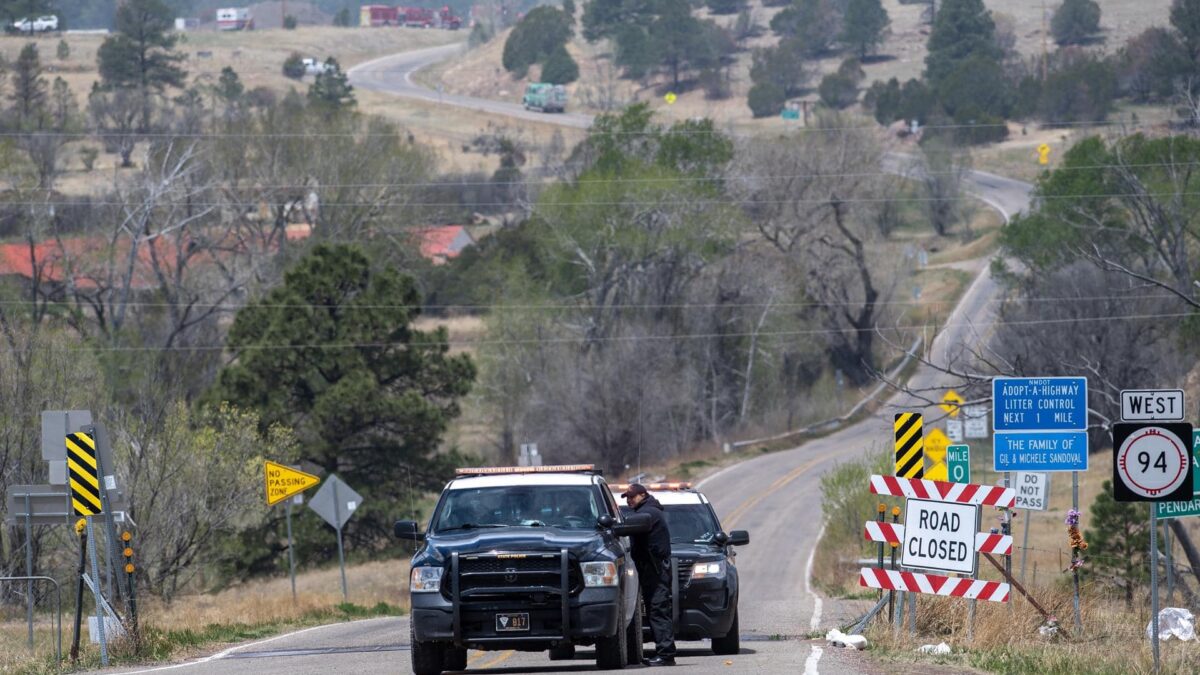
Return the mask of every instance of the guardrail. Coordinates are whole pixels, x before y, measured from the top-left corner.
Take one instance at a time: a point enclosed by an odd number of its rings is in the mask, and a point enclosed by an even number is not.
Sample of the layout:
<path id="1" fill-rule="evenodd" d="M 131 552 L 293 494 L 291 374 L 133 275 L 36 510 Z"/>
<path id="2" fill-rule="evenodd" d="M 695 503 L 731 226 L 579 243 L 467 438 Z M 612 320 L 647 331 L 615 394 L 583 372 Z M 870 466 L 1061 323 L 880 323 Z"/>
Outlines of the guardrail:
<path id="1" fill-rule="evenodd" d="M 732 442 L 727 444 L 726 453 L 748 446 L 761 443 L 772 442 L 793 436 L 833 430 L 846 423 L 861 411 L 864 407 L 875 399 L 883 390 L 889 386 L 888 382 L 880 382 L 875 388 L 843 415 L 804 427 L 762 438 Z M 893 381 L 912 360 L 923 342 L 923 338 L 918 336 L 899 364 L 889 373 L 888 378 Z"/>
<path id="2" fill-rule="evenodd" d="M 62 616 L 61 589 L 59 583 L 54 578 L 43 576 L 14 576 L 10 577 L 0 577 L 0 583 L 23 581 L 30 582 L 45 581 L 53 584 L 56 597 L 56 629 L 57 633 L 56 652 L 56 662 L 61 664 L 62 630 L 61 620 Z"/>

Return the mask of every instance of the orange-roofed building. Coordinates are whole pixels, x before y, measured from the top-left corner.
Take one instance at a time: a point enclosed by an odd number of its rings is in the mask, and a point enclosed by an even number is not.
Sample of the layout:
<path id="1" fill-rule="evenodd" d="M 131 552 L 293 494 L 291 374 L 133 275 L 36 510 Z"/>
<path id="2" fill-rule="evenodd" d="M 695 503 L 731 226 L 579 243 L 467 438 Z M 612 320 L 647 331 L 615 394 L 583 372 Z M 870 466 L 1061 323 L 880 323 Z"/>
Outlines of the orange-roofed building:
<path id="1" fill-rule="evenodd" d="M 419 239 L 419 249 L 422 256 L 430 260 L 436 265 L 444 264 L 449 260 L 457 257 L 466 248 L 474 244 L 475 240 L 463 225 L 446 225 L 414 229 L 414 235 Z"/>

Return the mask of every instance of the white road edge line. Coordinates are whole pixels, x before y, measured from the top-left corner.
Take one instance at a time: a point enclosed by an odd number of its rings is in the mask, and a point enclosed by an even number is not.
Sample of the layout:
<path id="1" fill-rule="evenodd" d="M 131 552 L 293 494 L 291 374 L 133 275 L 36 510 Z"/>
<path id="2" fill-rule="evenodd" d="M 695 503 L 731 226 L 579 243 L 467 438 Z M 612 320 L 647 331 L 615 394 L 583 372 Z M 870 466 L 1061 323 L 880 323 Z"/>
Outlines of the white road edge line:
<path id="1" fill-rule="evenodd" d="M 825 530 L 825 526 L 822 525 L 808 557 L 805 570 L 805 591 L 812 596 L 814 603 L 814 607 L 812 616 L 810 620 L 810 630 L 817 631 L 819 627 L 822 611 L 822 601 L 818 594 L 813 591 L 811 583 L 812 570 L 816 548 L 820 541 Z M 815 648 L 818 660 L 820 655 L 820 650 Z M 813 673 L 815 673 L 815 660 Z"/>
<path id="2" fill-rule="evenodd" d="M 215 654 L 192 661 L 138 670 L 119 671 L 123 674 L 144 673 L 156 672 L 200 665 L 213 661 L 222 659 L 235 652 L 246 648 L 258 646 L 282 639 L 321 629 L 337 626 L 387 619 L 395 619 L 395 617 L 377 617 L 333 624 L 326 624 L 307 628 L 275 636 L 254 642 L 233 646 Z"/>
<path id="3" fill-rule="evenodd" d="M 736 462 L 704 478 L 695 484 L 695 489 L 699 490 L 709 481 L 739 466 L 742 462 Z"/>
<path id="4" fill-rule="evenodd" d="M 815 645 L 811 645 L 811 652 L 805 662 L 804 675 L 819 675 L 817 667 L 819 661 L 823 653 L 823 649 Z"/>

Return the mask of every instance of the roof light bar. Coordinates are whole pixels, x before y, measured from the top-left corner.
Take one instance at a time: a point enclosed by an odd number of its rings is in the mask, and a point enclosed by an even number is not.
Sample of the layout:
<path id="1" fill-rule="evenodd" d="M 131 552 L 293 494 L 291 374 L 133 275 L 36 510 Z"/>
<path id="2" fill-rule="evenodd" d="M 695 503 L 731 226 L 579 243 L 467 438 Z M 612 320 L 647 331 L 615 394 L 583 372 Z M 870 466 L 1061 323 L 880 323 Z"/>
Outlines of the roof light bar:
<path id="1" fill-rule="evenodd" d="M 599 473 L 594 464 L 572 464 L 570 465 L 558 465 L 515 467 L 474 467 L 458 468 L 454 471 L 456 476 L 502 475 L 538 473 L 577 473 L 584 472 Z"/>
<path id="2" fill-rule="evenodd" d="M 694 486 L 689 482 L 661 482 L 644 484 L 642 485 L 650 491 L 669 491 L 690 490 Z M 609 484 L 610 489 L 615 493 L 621 493 L 628 489 L 629 484 L 624 483 L 618 484 Z"/>

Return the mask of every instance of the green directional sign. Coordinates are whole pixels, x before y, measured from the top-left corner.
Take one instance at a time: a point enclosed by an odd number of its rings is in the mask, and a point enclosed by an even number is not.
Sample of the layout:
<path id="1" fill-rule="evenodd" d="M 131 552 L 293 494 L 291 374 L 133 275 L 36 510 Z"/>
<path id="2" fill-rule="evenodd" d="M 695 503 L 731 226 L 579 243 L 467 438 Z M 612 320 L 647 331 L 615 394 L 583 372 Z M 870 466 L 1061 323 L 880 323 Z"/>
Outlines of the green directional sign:
<path id="1" fill-rule="evenodd" d="M 946 459 L 950 482 L 957 483 L 970 483 L 970 465 L 969 446 L 964 444 L 948 445 Z"/>
<path id="2" fill-rule="evenodd" d="M 1196 498 L 1187 502 L 1160 502 L 1155 504 L 1158 518 L 1175 518 L 1193 516 L 1200 516 L 1200 498 Z"/>
<path id="3" fill-rule="evenodd" d="M 1200 428 L 1194 428 L 1192 438 L 1192 458 L 1193 480 L 1193 492 L 1200 495 Z"/>
<path id="4" fill-rule="evenodd" d="M 1193 500 L 1186 502 L 1164 502 L 1156 504 L 1157 517 L 1164 518 L 1200 516 L 1200 428 L 1193 429 L 1192 444 Z"/>

